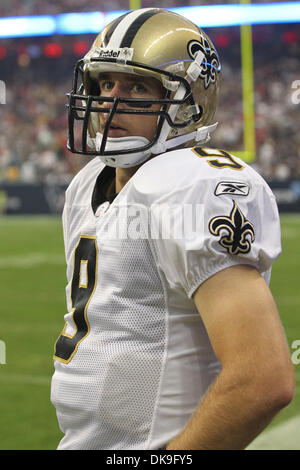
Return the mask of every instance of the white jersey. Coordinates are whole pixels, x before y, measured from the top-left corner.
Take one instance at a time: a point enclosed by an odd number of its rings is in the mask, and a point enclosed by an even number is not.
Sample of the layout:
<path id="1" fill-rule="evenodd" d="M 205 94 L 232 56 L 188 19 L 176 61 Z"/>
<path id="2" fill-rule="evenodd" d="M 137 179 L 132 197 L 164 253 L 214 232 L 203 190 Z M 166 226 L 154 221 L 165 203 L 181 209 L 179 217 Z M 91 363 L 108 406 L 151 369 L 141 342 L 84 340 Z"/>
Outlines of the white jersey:
<path id="1" fill-rule="evenodd" d="M 133 176 L 111 203 L 98 199 L 96 188 L 105 172 L 114 170 L 103 165 L 98 158 L 93 159 L 73 180 L 67 191 L 63 220 L 67 268 L 67 311 L 64 329 L 55 346 L 55 371 L 52 382 L 51 400 L 56 408 L 60 427 L 64 434 L 58 449 L 159 449 L 180 432 L 222 367 L 212 349 L 206 330 L 193 302 L 193 293 L 209 277 L 227 267 L 244 264 L 256 267 L 268 282 L 272 263 L 280 253 L 280 224 L 275 199 L 267 184 L 254 170 L 239 159 L 221 151 L 207 148 L 173 150 L 149 160 Z"/>

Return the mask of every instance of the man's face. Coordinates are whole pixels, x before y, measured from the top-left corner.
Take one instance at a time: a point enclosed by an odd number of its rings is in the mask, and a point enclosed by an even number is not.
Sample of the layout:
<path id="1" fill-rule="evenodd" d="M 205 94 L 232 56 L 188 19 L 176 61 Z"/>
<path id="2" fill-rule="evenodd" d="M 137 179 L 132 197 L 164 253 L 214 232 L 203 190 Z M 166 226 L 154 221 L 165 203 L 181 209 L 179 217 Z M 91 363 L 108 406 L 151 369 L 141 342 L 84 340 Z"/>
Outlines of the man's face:
<path id="1" fill-rule="evenodd" d="M 158 99 L 164 98 L 165 93 L 162 84 L 156 79 L 149 77 L 143 77 L 129 74 L 114 72 L 102 73 L 99 79 L 100 91 L 101 96 L 116 98 L 115 97 L 127 98 Z M 142 136 L 151 141 L 155 135 L 158 115 L 122 114 L 116 113 L 112 120 L 108 134 L 108 137 Z M 100 131 L 103 135 L 106 121 L 108 117 L 108 113 L 99 113 Z M 118 109 L 134 109 L 136 108 L 120 102 Z M 146 108 L 146 110 L 159 110 L 162 105 L 156 104 Z M 110 107 L 110 103 L 105 103 L 99 107 Z M 143 109 L 139 107 L 139 111 Z"/>

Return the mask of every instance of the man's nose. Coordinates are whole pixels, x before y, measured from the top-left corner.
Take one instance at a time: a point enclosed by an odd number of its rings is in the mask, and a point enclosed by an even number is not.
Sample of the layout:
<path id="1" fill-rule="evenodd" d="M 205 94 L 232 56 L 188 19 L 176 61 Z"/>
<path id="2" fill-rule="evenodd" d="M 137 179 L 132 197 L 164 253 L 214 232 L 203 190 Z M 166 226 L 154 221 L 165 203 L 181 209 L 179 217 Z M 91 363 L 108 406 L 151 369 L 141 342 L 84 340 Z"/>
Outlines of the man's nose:
<path id="1" fill-rule="evenodd" d="M 110 93 L 110 96 L 113 97 L 126 97 L 126 90 L 125 92 L 124 87 L 122 87 L 120 83 L 116 82 Z"/>
<path id="2" fill-rule="evenodd" d="M 116 82 L 111 90 L 109 94 L 110 98 L 128 98 L 128 93 L 126 93 L 126 90 L 120 83 Z M 126 104 L 121 102 L 118 102 L 118 106 L 117 104 L 118 109 L 126 107 Z"/>

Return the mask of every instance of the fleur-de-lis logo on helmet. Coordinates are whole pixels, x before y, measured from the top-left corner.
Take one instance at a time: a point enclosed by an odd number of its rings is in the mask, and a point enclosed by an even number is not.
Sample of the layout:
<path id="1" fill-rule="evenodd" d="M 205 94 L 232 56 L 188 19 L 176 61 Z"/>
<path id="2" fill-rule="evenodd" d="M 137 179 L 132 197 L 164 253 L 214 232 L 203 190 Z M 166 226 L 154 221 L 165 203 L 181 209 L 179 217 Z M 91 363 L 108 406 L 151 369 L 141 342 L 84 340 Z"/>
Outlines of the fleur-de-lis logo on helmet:
<path id="1" fill-rule="evenodd" d="M 220 70 L 220 64 L 218 55 L 212 44 L 210 44 L 206 38 L 202 34 L 201 41 L 193 40 L 188 43 L 188 52 L 191 58 L 195 58 L 196 53 L 200 50 L 204 55 L 200 76 L 204 81 L 204 86 L 206 90 L 212 82 L 213 85 L 216 82 L 217 74 Z"/>
<path id="2" fill-rule="evenodd" d="M 223 216 L 214 217 L 209 223 L 209 231 L 215 236 L 220 236 L 222 232 L 227 232 L 227 235 L 222 235 L 219 241 L 220 245 L 226 249 L 230 254 L 235 255 L 241 253 L 245 254 L 249 252 L 251 248 L 251 243 L 253 243 L 255 238 L 254 226 L 247 220 L 245 218 L 235 201 L 233 201 L 233 207 L 229 217 Z"/>

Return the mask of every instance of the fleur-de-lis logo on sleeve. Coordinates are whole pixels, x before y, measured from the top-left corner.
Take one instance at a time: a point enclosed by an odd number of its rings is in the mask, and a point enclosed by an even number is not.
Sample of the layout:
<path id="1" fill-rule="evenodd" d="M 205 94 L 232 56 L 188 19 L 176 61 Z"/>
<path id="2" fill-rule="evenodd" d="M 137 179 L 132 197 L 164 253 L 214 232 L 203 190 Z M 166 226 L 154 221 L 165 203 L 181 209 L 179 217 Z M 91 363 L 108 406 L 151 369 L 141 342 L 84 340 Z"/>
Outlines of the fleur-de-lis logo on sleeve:
<path id="1" fill-rule="evenodd" d="M 217 216 L 210 220 L 209 227 L 210 232 L 215 236 L 221 236 L 219 243 L 223 247 L 230 253 L 228 254 L 236 255 L 240 253 L 247 254 L 251 248 L 251 243 L 253 243 L 255 238 L 254 226 L 247 220 L 245 218 L 235 201 L 233 201 L 233 207 L 229 217 L 225 216 Z"/>

